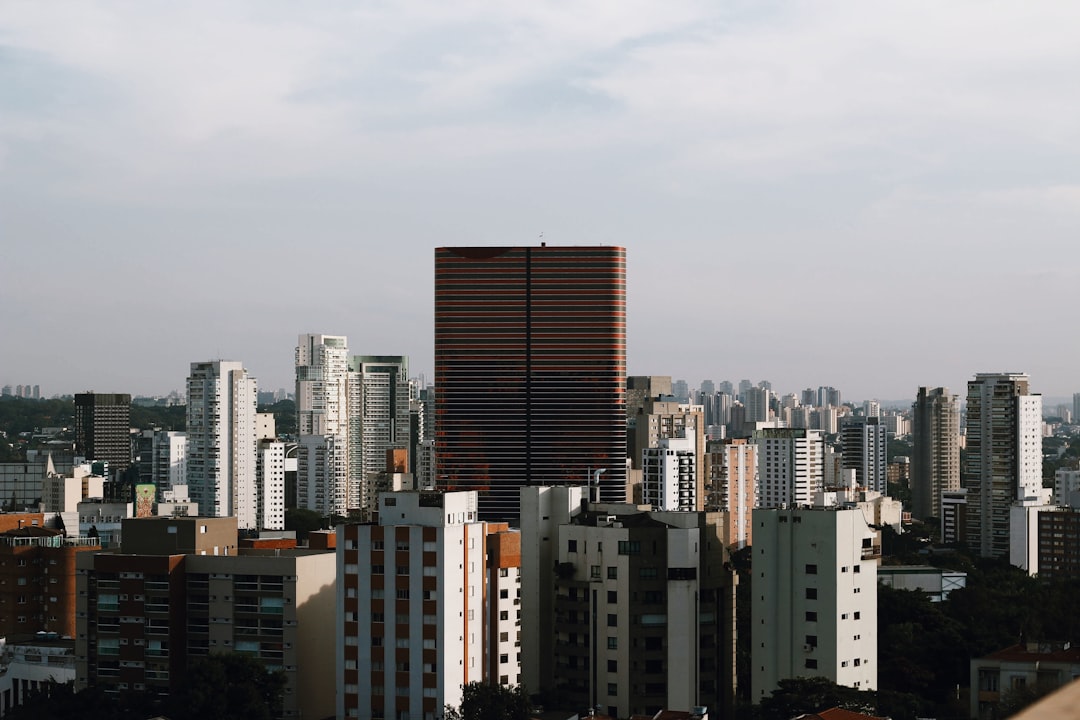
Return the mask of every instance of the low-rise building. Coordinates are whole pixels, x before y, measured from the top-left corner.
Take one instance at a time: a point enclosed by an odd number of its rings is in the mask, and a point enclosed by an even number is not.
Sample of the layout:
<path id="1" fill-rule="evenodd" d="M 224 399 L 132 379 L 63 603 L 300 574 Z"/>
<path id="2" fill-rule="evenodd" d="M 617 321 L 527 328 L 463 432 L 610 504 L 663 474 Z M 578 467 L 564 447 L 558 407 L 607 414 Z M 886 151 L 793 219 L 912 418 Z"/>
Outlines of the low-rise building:
<path id="1" fill-rule="evenodd" d="M 1023 688 L 1036 688 L 1042 691 L 1049 691 L 1060 687 L 1080 676 L 1080 648 L 1072 648 L 1069 643 L 1023 643 L 1000 650 L 985 657 L 970 660 L 970 717 L 982 720 L 993 720 L 995 707 L 1006 692 Z"/>

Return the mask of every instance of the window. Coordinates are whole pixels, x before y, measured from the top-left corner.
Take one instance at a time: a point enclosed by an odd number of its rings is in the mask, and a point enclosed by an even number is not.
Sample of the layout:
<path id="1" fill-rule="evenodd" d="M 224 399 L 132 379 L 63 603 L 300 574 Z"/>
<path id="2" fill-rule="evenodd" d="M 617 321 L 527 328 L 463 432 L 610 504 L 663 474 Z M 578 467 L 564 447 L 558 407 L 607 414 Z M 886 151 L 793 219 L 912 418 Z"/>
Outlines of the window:
<path id="1" fill-rule="evenodd" d="M 618 649 L 617 637 L 609 636 L 607 639 L 607 649 Z"/>
<path id="2" fill-rule="evenodd" d="M 499 591 L 499 595 L 500 599 L 508 599 L 509 595 L 508 594 L 508 589 L 502 589 Z"/>
<path id="3" fill-rule="evenodd" d="M 861 612 L 857 611 L 855 612 L 854 613 L 854 618 L 855 620 L 859 620 L 861 617 Z"/>
<path id="4" fill-rule="evenodd" d="M 617 591 L 607 591 L 607 602 L 610 604 L 617 604 Z"/>
<path id="5" fill-rule="evenodd" d="M 641 567 L 639 570 L 639 577 L 642 579 L 656 579 L 658 576 L 658 572 L 657 568 L 653 567 Z"/>
<path id="6" fill-rule="evenodd" d="M 817 592 L 817 588 L 806 588 L 805 593 L 805 599 L 817 599 L 818 595 Z"/>
<path id="7" fill-rule="evenodd" d="M 607 627 L 617 627 L 618 623 L 617 614 L 607 614 Z"/>
<path id="8" fill-rule="evenodd" d="M 410 595 L 409 589 L 397 589 L 396 594 L 397 599 L 409 599 Z"/>
<path id="9" fill-rule="evenodd" d="M 812 575 L 817 575 L 817 564 L 805 564 L 805 574 Z"/>
<path id="10" fill-rule="evenodd" d="M 567 548 L 568 552 L 577 552 L 577 540 L 571 538 L 568 542 L 568 546 Z"/>
<path id="11" fill-rule="evenodd" d="M 859 666 L 861 665 L 861 661 L 859 658 L 855 658 L 853 662 L 854 666 L 858 667 Z"/>
<path id="12" fill-rule="evenodd" d="M 501 632 L 500 634 L 499 641 L 502 642 L 508 642 L 509 640 L 509 633 L 507 632 Z"/>
<path id="13" fill-rule="evenodd" d="M 805 667 L 809 669 L 816 669 L 818 666 L 818 660 L 811 658 L 807 658 L 805 661 Z"/>
<path id="14" fill-rule="evenodd" d="M 640 541 L 618 541 L 618 555 L 638 555 L 641 551 L 641 546 Z"/>
<path id="15" fill-rule="evenodd" d="M 848 572 L 848 566 L 842 566 L 841 568 L 841 572 L 844 573 Z"/>
<path id="16" fill-rule="evenodd" d="M 593 579 L 600 579 L 601 575 L 601 567 L 598 565 L 592 565 L 590 568 L 590 577 Z"/>
<path id="17" fill-rule="evenodd" d="M 509 662 L 509 659 L 508 654 L 500 654 L 499 659 L 500 664 L 505 664 Z"/>
<path id="18" fill-rule="evenodd" d="M 818 618 L 817 617 L 817 612 L 813 611 L 807 611 L 805 614 L 805 620 L 807 621 L 816 622 Z"/>
<path id="19" fill-rule="evenodd" d="M 607 694 L 610 696 L 616 696 L 618 693 L 617 683 L 609 683 L 607 687 Z"/>
<path id="20" fill-rule="evenodd" d="M 855 565 L 853 571 L 855 573 L 860 573 L 861 571 L 861 566 L 859 565 Z"/>
<path id="21" fill-rule="evenodd" d="M 805 635 L 805 644 L 811 647 L 817 647 L 818 643 L 818 639 L 816 635 Z"/>
<path id="22" fill-rule="evenodd" d="M 617 567 L 613 566 L 607 567 L 607 579 L 617 579 Z"/>
<path id="23" fill-rule="evenodd" d="M 504 610 L 500 611 L 499 618 L 501 620 L 508 620 L 509 616 L 508 611 Z"/>
<path id="24" fill-rule="evenodd" d="M 607 668 L 608 672 L 612 672 L 613 673 L 618 671 L 617 666 L 617 660 L 607 660 Z"/>
<path id="25" fill-rule="evenodd" d="M 396 574 L 401 575 L 409 575 L 409 567 L 404 565 L 396 565 Z"/>

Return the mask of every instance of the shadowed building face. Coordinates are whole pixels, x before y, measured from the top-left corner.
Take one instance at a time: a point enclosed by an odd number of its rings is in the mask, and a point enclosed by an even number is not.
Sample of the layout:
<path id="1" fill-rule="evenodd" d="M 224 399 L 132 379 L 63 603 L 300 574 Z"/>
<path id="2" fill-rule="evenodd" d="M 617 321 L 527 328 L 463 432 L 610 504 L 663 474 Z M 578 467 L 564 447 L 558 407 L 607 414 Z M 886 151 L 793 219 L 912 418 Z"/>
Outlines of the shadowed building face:
<path id="1" fill-rule="evenodd" d="M 540 247 L 437 248 L 436 252 L 435 327 L 437 483 L 443 489 L 480 491 L 480 514 L 487 519 L 515 519 L 518 514 L 518 488 L 527 485 L 584 484 L 589 471 L 606 470 L 600 477 L 600 498 L 606 502 L 625 501 L 625 397 L 625 249 L 617 247 Z"/>

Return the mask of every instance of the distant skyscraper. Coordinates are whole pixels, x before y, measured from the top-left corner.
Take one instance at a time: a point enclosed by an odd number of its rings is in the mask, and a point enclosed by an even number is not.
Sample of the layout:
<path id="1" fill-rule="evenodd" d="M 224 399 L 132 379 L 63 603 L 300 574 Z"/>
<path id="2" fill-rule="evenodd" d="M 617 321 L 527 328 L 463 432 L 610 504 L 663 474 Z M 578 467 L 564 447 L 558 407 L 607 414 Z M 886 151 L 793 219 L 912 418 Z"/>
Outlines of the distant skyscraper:
<path id="1" fill-rule="evenodd" d="M 1073 393 L 1072 416 L 1075 422 L 1080 422 L 1080 393 Z"/>
<path id="2" fill-rule="evenodd" d="M 350 357 L 349 371 L 360 392 L 352 391 L 352 403 L 359 399 L 359 434 L 354 433 L 350 443 L 350 464 L 358 465 L 362 477 L 359 507 L 373 509 L 375 500 L 370 487 L 371 476 L 386 470 L 386 451 L 392 449 L 408 449 L 410 442 L 410 385 L 408 377 L 408 358 L 404 356 L 386 356 L 365 355 Z"/>
<path id="3" fill-rule="evenodd" d="M 869 490 L 887 494 L 887 436 L 885 424 L 876 416 L 852 418 L 841 428 L 842 460 L 844 470 L 855 469 L 857 485 Z"/>
<path id="4" fill-rule="evenodd" d="M 257 439 L 256 426 L 257 382 L 243 367 L 242 362 L 220 361 L 193 362 L 187 382 L 187 478 L 190 499 L 198 504 L 200 515 L 211 517 L 236 517 L 240 529 L 258 528 L 258 485 L 256 469 Z"/>
<path id="5" fill-rule="evenodd" d="M 983 557 L 1009 558 L 1010 550 L 1010 506 L 1015 501 L 1039 496 L 1042 489 L 1042 438 L 1041 395 L 1030 393 L 1028 375 L 1019 373 L 981 373 L 968 383 L 967 404 L 967 447 L 962 477 L 967 492 L 967 522 L 968 544 Z"/>
<path id="6" fill-rule="evenodd" d="M 689 386 L 686 380 L 679 379 L 674 381 L 672 385 L 672 392 L 676 399 L 684 403 L 690 402 L 690 395 Z"/>
<path id="7" fill-rule="evenodd" d="M 950 395 L 948 388 L 940 387 L 936 388 L 920 387 L 913 408 L 913 449 L 910 480 L 913 504 L 912 512 L 915 517 L 922 520 L 931 517 L 941 517 L 941 495 L 943 491 L 955 491 L 960 489 L 959 440 L 959 404 L 957 395 Z"/>
<path id="8" fill-rule="evenodd" d="M 767 388 L 761 387 L 752 387 L 747 389 L 745 394 L 744 403 L 746 407 L 746 423 L 751 424 L 761 422 L 767 422 L 770 418 L 770 406 L 772 395 L 771 391 Z"/>
<path id="9" fill-rule="evenodd" d="M 75 423 L 77 452 L 82 452 L 89 461 L 107 461 L 110 475 L 121 472 L 131 464 L 130 408 L 131 396 L 127 394 L 88 393 L 75 394 Z"/>
<path id="10" fill-rule="evenodd" d="M 581 484 L 590 472 L 599 472 L 599 494 L 606 501 L 624 501 L 626 482 L 626 412 L 625 408 L 626 326 L 625 249 L 618 247 L 507 247 L 437 248 L 435 262 L 436 472 L 439 488 L 480 491 L 480 515 L 494 519 L 513 519 L 519 515 L 518 488 L 525 485 Z"/>
<path id="11" fill-rule="evenodd" d="M 360 424 L 350 394 L 347 339 L 343 336 L 304 334 L 299 336 L 295 357 L 297 424 L 299 439 L 297 454 L 297 506 L 327 515 L 345 515 L 350 508 L 359 507 L 362 476 L 359 466 L 353 472 L 350 463 L 350 441 L 360 433 Z"/>

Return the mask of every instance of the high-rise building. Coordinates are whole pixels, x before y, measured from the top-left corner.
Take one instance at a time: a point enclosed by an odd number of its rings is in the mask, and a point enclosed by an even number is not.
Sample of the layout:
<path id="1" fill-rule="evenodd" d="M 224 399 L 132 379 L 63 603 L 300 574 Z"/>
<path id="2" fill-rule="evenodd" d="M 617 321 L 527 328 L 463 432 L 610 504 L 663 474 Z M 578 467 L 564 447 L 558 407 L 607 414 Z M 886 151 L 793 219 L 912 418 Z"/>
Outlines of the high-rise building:
<path id="1" fill-rule="evenodd" d="M 771 508 L 812 505 L 816 493 L 823 488 L 824 456 L 824 444 L 822 435 L 819 431 L 791 428 L 765 428 L 754 433 L 753 441 L 757 447 L 758 471 L 758 507 Z"/>
<path id="2" fill-rule="evenodd" d="M 880 557 L 880 540 L 877 532 L 868 525 L 862 509 L 787 508 L 754 510 L 752 634 L 752 701 L 759 702 L 776 688 L 781 680 L 799 677 L 825 677 L 836 683 L 862 690 L 877 689 L 877 567 Z"/>
<path id="3" fill-rule="evenodd" d="M 435 257 L 436 481 L 439 488 L 480 491 L 480 515 L 494 519 L 513 519 L 519 514 L 518 488 L 527 485 L 579 484 L 599 469 L 599 492 L 604 501 L 623 501 L 626 493 L 626 340 L 626 296 L 625 249 L 618 247 L 539 247 L 438 248 Z"/>
<path id="4" fill-rule="evenodd" d="M 546 563 L 542 553 L 528 552 L 522 555 L 523 610 L 531 626 L 550 636 L 553 656 L 549 661 L 538 652 L 526 652 L 522 664 L 528 686 L 552 693 L 566 708 L 599 706 L 609 717 L 654 716 L 661 708 L 687 712 L 704 704 L 722 716 L 730 711 L 734 687 L 734 579 L 728 567 L 719 514 L 699 512 L 644 512 L 635 505 L 611 503 L 580 505 L 569 519 L 561 511 L 566 501 L 559 491 L 574 489 L 537 487 L 522 489 L 522 547 L 551 544 L 552 564 Z M 544 498 L 554 492 L 549 514 Z"/>
<path id="5" fill-rule="evenodd" d="M 644 406 L 647 399 L 653 399 L 672 395 L 672 381 L 670 376 L 627 376 L 627 383 L 626 402 L 627 418 L 632 420 Z"/>
<path id="6" fill-rule="evenodd" d="M 256 467 L 257 442 L 256 421 L 257 381 L 243 367 L 241 362 L 217 360 L 192 363 L 187 383 L 187 481 L 191 500 L 198 504 L 200 514 L 207 517 L 236 516 L 240 529 L 258 528 L 258 487 Z"/>
<path id="7" fill-rule="evenodd" d="M 752 387 L 747 389 L 745 396 L 744 403 L 746 407 L 746 412 L 745 423 L 752 425 L 761 422 L 767 422 L 770 418 L 770 406 L 772 394 L 770 389 L 763 387 Z"/>
<path id="8" fill-rule="evenodd" d="M 758 474 L 757 447 L 743 438 L 708 442 L 705 461 L 706 490 L 708 498 L 706 510 L 718 510 L 727 514 L 725 546 L 740 548 L 752 543 L 752 530 L 751 513 L 756 504 L 756 491 Z"/>
<path id="9" fill-rule="evenodd" d="M 1078 422 L 1080 422 L 1080 393 L 1073 393 L 1072 412 L 1072 417 Z"/>
<path id="10" fill-rule="evenodd" d="M 356 507 L 373 509 L 375 499 L 371 488 L 372 476 L 386 470 L 387 450 L 408 449 L 410 444 L 411 404 L 411 387 L 408 375 L 408 358 L 404 356 L 386 356 L 362 355 L 349 358 L 350 383 L 354 386 L 350 398 L 358 425 L 354 421 L 354 431 L 350 441 L 350 453 L 349 460 L 353 474 L 361 473 L 360 493 Z"/>
<path id="11" fill-rule="evenodd" d="M 476 492 L 394 492 L 381 494 L 377 500 L 379 523 L 339 525 L 337 546 L 339 574 L 337 601 L 337 718 L 412 718 L 434 720 L 447 705 L 460 705 L 463 685 L 485 679 L 485 587 L 488 524 L 477 520 Z"/>
<path id="12" fill-rule="evenodd" d="M 967 492 L 967 529 L 969 546 L 983 557 L 1008 558 L 1010 553 L 1010 507 L 1015 501 L 1038 498 L 1042 491 L 1042 438 L 1041 395 L 1030 393 L 1028 375 L 1019 373 L 981 373 L 968 383 L 966 452 L 962 477 Z"/>
<path id="13" fill-rule="evenodd" d="M 943 491 L 954 491 L 960 489 L 960 468 L 959 431 L 960 415 L 958 397 L 950 394 L 948 388 L 940 387 L 934 388 L 920 387 L 912 410 L 913 428 L 913 452 L 911 460 L 910 477 L 913 516 L 921 520 L 941 516 L 941 496 Z"/>
<path id="14" fill-rule="evenodd" d="M 75 416 L 76 450 L 84 454 L 87 460 L 108 463 L 110 476 L 123 471 L 131 464 L 130 410 L 131 394 L 86 392 L 75 395 Z"/>
<path id="15" fill-rule="evenodd" d="M 299 337 L 295 357 L 298 446 L 297 453 L 297 506 L 327 515 L 346 515 L 350 508 L 359 507 L 362 475 L 358 467 L 353 471 L 350 462 L 350 440 L 360 432 L 359 423 L 350 395 L 347 339 L 343 336 L 302 333 Z"/>
<path id="16" fill-rule="evenodd" d="M 700 481 L 700 469 L 694 434 L 686 437 L 666 437 L 659 440 L 657 447 L 644 449 L 642 468 L 643 486 L 642 490 L 643 502 L 656 510 L 669 511 L 694 511 L 704 507 L 704 499 L 698 492 L 703 485 Z"/>
<path id="17" fill-rule="evenodd" d="M 841 429 L 842 461 L 844 469 L 855 470 L 857 484 L 861 487 L 884 494 L 887 492 L 887 434 L 885 425 L 877 415 L 851 418 Z"/>

